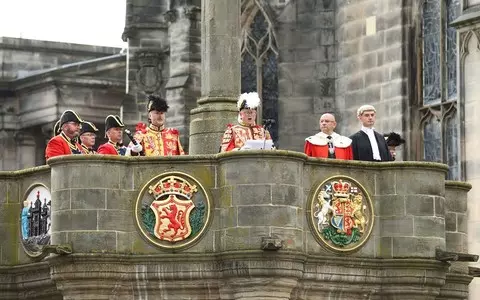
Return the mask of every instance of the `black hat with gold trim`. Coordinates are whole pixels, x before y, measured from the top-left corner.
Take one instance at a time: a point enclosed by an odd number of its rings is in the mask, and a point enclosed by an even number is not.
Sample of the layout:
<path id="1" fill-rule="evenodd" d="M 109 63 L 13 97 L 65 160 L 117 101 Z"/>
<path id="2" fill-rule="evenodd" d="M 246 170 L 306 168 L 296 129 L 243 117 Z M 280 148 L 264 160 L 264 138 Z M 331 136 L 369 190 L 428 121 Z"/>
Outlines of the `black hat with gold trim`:
<path id="1" fill-rule="evenodd" d="M 54 136 L 59 134 L 60 132 L 60 120 L 58 120 L 55 124 L 53 128 L 53 134 Z"/>
<path id="2" fill-rule="evenodd" d="M 68 110 L 64 111 L 60 118 L 59 126 L 61 127 L 64 124 L 68 122 L 73 122 L 81 124 L 82 123 L 82 119 L 72 110 Z"/>
<path id="3" fill-rule="evenodd" d="M 121 121 L 119 116 L 117 115 L 108 115 L 105 120 L 105 132 L 107 132 L 110 128 L 114 128 L 118 127 L 123 128 L 124 126 L 123 122 Z"/>
<path id="4" fill-rule="evenodd" d="M 150 95 L 146 97 L 148 101 L 147 104 L 147 112 L 154 110 L 161 112 L 167 112 L 169 107 L 167 104 L 166 100 L 157 95 Z"/>
<path id="5" fill-rule="evenodd" d="M 90 132 L 95 133 L 99 131 L 96 126 L 92 123 L 87 121 L 83 121 L 81 125 L 82 125 L 81 131 L 80 132 L 80 136 L 85 133 L 86 133 Z"/>

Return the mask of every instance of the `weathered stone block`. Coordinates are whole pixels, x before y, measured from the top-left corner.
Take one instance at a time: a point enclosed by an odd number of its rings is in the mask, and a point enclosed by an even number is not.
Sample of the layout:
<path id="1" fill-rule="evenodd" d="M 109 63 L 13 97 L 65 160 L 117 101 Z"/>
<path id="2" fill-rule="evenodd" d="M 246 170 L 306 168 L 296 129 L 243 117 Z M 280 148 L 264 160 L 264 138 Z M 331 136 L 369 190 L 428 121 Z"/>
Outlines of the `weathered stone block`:
<path id="1" fill-rule="evenodd" d="M 131 254 L 132 252 L 132 233 L 128 232 L 116 232 L 116 252 L 119 253 Z"/>
<path id="2" fill-rule="evenodd" d="M 303 230 L 297 229 L 277 227 L 271 227 L 271 233 L 272 237 L 277 238 L 282 240 L 282 250 L 288 250 L 303 251 L 303 244 L 304 246 L 303 237 Z"/>
<path id="3" fill-rule="evenodd" d="M 414 217 L 414 235 L 417 236 L 434 237 L 445 238 L 445 219 L 438 217 Z"/>
<path id="4" fill-rule="evenodd" d="M 457 214 L 455 213 L 448 213 L 448 211 L 445 215 L 445 230 L 448 231 L 454 232 L 457 231 Z"/>
<path id="5" fill-rule="evenodd" d="M 139 192 L 135 191 L 118 190 L 106 189 L 106 209 L 121 210 L 131 210 Z"/>
<path id="6" fill-rule="evenodd" d="M 401 195 L 383 195 L 379 196 L 373 196 L 372 199 L 375 205 L 375 214 L 382 217 L 391 216 L 405 216 L 405 196 Z"/>
<path id="7" fill-rule="evenodd" d="M 443 197 L 434 197 L 435 205 L 435 215 L 438 216 L 444 216 L 445 214 L 445 198 Z"/>
<path id="8" fill-rule="evenodd" d="M 444 173 L 440 171 L 418 170 L 403 170 L 397 172 L 396 177 L 396 188 L 398 194 L 404 194 L 408 195 L 417 194 L 437 196 L 443 196 L 445 190 L 444 185 L 442 181 L 444 177 Z"/>
<path id="9" fill-rule="evenodd" d="M 68 189 L 66 190 L 62 190 L 54 191 L 51 193 L 52 197 L 52 203 L 51 207 L 52 211 L 69 210 L 71 209 L 71 191 L 72 190 Z"/>
<path id="10" fill-rule="evenodd" d="M 392 258 L 393 254 L 392 252 L 393 250 L 393 238 L 391 237 L 371 237 L 375 239 L 376 249 L 375 255 L 376 257 L 385 258 Z"/>
<path id="11" fill-rule="evenodd" d="M 234 207 L 228 207 L 224 208 L 219 208 L 215 210 L 218 220 L 218 228 L 215 229 L 223 229 L 228 228 L 235 227 L 239 224 L 237 224 L 238 216 L 238 208 Z"/>
<path id="12" fill-rule="evenodd" d="M 91 188 L 107 188 L 120 189 L 120 179 L 125 174 L 123 165 L 121 165 L 110 162 L 103 164 L 92 163 L 88 164 L 73 164 L 57 165 L 52 168 L 52 186 L 51 190 L 53 191 L 70 188 L 79 188 L 83 189 L 86 185 Z M 105 174 L 109 174 L 109 176 L 105 176 Z M 78 178 L 82 178 L 82 180 L 78 180 Z"/>
<path id="13" fill-rule="evenodd" d="M 284 206 L 286 207 L 266 206 L 249 206 L 245 207 L 238 207 L 238 226 L 266 226 L 289 227 L 299 227 L 297 220 L 297 209 L 292 207 Z"/>
<path id="14" fill-rule="evenodd" d="M 98 210 L 97 230 L 112 230 L 124 232 L 130 232 L 135 230 L 133 223 L 134 217 L 132 211 L 110 210 Z"/>
<path id="15" fill-rule="evenodd" d="M 464 233 L 468 233 L 468 215 L 466 214 L 457 213 L 457 231 L 460 232 Z"/>
<path id="16" fill-rule="evenodd" d="M 430 196 L 420 195 L 406 195 L 406 212 L 411 215 L 418 216 L 431 216 L 435 215 L 434 208 L 434 197 Z"/>
<path id="17" fill-rule="evenodd" d="M 403 217 L 380 217 L 378 227 L 379 225 L 380 236 L 387 237 L 409 236 L 413 236 L 414 231 L 413 226 L 414 228 L 413 217 L 409 216 Z"/>
<path id="18" fill-rule="evenodd" d="M 71 230 L 97 230 L 97 210 L 64 210 L 62 211 L 53 211 L 51 216 L 52 220 L 52 232 Z"/>
<path id="19" fill-rule="evenodd" d="M 269 236 L 270 232 L 269 227 L 238 227 L 224 230 L 223 243 L 222 247 L 219 251 L 242 250 L 253 249 L 257 250 L 261 249 L 261 238 Z"/>
<path id="20" fill-rule="evenodd" d="M 238 185 L 234 186 L 233 195 L 233 206 L 246 205 L 255 205 L 268 204 L 272 203 L 271 185 L 263 185 L 248 184 L 244 185 Z"/>
<path id="21" fill-rule="evenodd" d="M 238 184 L 258 184 L 275 182 L 281 184 L 299 184 L 300 176 L 302 172 L 301 163 L 298 161 L 282 159 L 284 160 L 270 159 L 267 161 L 261 158 L 250 157 L 248 158 L 241 158 L 222 163 L 220 166 L 225 177 L 224 179 L 220 179 L 220 183 L 226 181 L 233 185 Z M 256 171 L 256 176 L 254 177 L 249 175 L 253 167 Z"/>
<path id="22" fill-rule="evenodd" d="M 299 186 L 284 185 L 280 185 L 276 184 L 271 186 L 272 190 L 272 205 L 288 205 L 293 206 L 302 207 L 305 200 L 304 195 L 300 190 Z"/>
<path id="23" fill-rule="evenodd" d="M 458 232 L 446 232 L 445 234 L 446 246 L 446 250 L 455 252 L 468 253 L 468 239 L 467 234 Z M 475 254 L 477 253 L 473 253 L 471 254 Z"/>
<path id="24" fill-rule="evenodd" d="M 413 237 L 393 237 L 393 258 L 408 257 L 420 257 L 435 258 L 435 249 L 438 248 L 445 249 L 445 238 Z"/>
<path id="25" fill-rule="evenodd" d="M 68 242 L 71 243 L 73 251 L 76 253 L 88 252 L 91 253 L 116 253 L 117 249 L 117 233 L 113 231 L 85 231 L 83 232 L 70 232 L 68 235 Z"/>
<path id="26" fill-rule="evenodd" d="M 106 209 L 106 189 L 70 189 L 71 195 L 71 209 Z"/>

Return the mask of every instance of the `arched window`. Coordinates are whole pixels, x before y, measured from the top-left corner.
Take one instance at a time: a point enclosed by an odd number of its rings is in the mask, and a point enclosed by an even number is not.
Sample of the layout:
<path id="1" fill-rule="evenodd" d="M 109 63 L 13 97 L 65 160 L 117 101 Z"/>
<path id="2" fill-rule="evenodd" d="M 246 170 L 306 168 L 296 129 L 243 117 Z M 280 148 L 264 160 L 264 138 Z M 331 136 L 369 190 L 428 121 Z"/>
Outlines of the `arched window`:
<path id="1" fill-rule="evenodd" d="M 257 91 L 262 100 L 262 106 L 258 112 L 258 122 L 260 125 L 263 120 L 272 119 L 275 121 L 270 130 L 274 142 L 278 142 L 278 61 L 277 63 L 278 52 L 272 24 L 263 8 L 260 5 L 257 0 L 244 1 L 242 5 L 242 34 L 243 38 L 241 52 L 242 56 L 241 67 L 241 89 L 242 93 L 247 92 Z"/>
<path id="2" fill-rule="evenodd" d="M 460 0 L 425 0 L 423 4 L 423 18 L 422 22 L 423 40 L 422 54 L 423 62 L 422 74 L 423 88 L 423 98 L 420 103 L 421 129 L 423 139 L 423 151 L 418 158 L 430 161 L 441 162 L 449 165 L 448 179 L 460 179 L 459 160 L 459 126 L 457 108 L 457 72 L 456 68 L 457 58 L 456 30 L 449 24 L 457 18 L 460 7 Z"/>

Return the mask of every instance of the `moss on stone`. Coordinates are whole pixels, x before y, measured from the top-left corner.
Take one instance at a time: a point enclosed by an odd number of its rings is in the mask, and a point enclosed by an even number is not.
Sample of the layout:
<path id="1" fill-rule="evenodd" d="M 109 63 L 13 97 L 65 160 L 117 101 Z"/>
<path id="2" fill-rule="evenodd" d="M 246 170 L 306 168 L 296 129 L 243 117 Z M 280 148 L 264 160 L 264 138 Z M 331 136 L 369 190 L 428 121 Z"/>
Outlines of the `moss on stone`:
<path id="1" fill-rule="evenodd" d="M 457 181 L 446 180 L 445 183 L 445 187 L 448 189 L 459 189 L 464 190 L 468 192 L 472 187 L 472 185 L 471 184 L 467 182 Z"/>

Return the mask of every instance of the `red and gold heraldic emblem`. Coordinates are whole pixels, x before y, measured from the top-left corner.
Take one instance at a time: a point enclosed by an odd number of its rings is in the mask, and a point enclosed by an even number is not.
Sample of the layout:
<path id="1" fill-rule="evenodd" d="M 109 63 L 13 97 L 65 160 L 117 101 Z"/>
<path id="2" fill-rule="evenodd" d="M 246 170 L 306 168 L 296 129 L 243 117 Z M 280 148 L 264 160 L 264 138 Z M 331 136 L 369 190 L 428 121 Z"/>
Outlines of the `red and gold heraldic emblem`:
<path id="1" fill-rule="evenodd" d="M 308 205 L 307 214 L 309 215 L 308 220 L 316 238 L 323 247 L 336 252 L 345 252 L 354 251 L 358 249 L 367 242 L 373 228 L 374 216 L 373 206 L 370 198 L 366 190 L 362 185 L 352 178 L 344 176 L 334 176 L 324 181 L 312 189 L 313 192 L 308 201 Z"/>
<path id="2" fill-rule="evenodd" d="M 149 241 L 162 248 L 173 249 L 186 247 L 194 243 L 202 234 L 209 221 L 210 213 L 210 201 L 208 195 L 202 185 L 194 178 L 189 175 L 178 172 L 169 172 L 157 176 L 144 186 L 137 200 L 136 207 L 136 214 L 137 224 L 143 234 Z"/>

